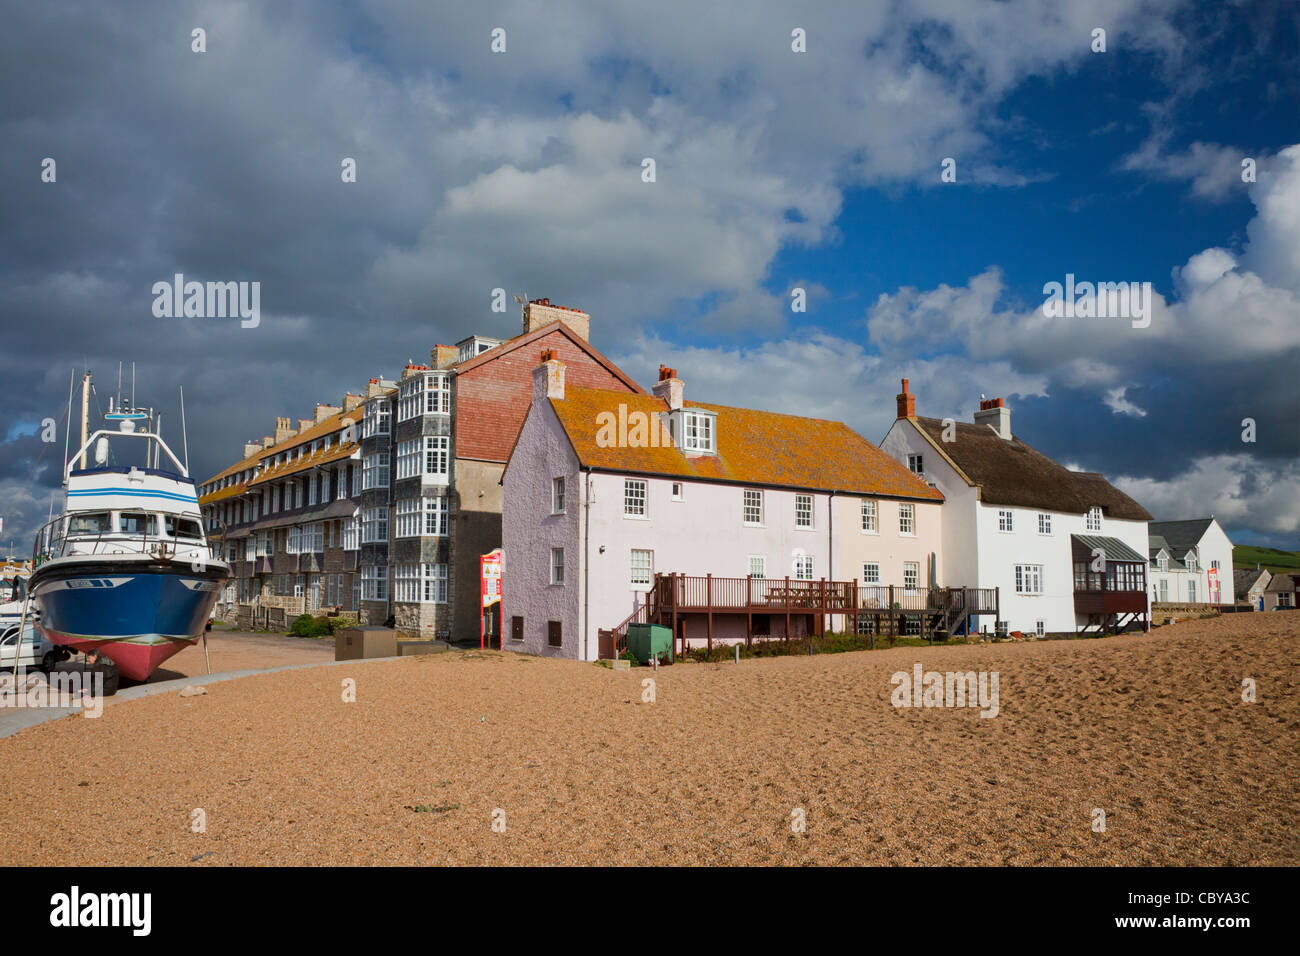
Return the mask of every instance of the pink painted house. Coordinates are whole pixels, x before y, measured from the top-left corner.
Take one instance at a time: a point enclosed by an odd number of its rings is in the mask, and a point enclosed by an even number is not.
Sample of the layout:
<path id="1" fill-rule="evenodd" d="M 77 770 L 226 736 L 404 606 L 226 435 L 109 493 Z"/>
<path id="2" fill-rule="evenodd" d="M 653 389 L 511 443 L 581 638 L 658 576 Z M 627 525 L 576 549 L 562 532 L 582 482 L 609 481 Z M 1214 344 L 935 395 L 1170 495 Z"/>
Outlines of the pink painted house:
<path id="1" fill-rule="evenodd" d="M 670 625 L 680 646 L 784 636 L 855 625 L 861 605 L 888 594 L 897 608 L 926 591 L 939 564 L 941 493 L 842 423 L 684 400 L 684 383 L 663 366 L 652 396 L 566 386 L 564 364 L 546 353 L 535 372 L 532 404 L 503 473 L 503 648 L 588 661 L 613 654 L 629 618 Z M 864 591 L 864 569 L 875 572 L 881 591 Z"/>

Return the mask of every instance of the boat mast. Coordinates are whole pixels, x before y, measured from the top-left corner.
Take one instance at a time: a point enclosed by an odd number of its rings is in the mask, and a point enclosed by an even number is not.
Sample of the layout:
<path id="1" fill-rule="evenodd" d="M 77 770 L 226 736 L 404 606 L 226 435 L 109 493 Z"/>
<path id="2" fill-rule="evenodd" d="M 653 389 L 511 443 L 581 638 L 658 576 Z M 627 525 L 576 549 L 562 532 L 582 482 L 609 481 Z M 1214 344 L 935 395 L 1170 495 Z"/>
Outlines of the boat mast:
<path id="1" fill-rule="evenodd" d="M 86 446 L 88 438 L 88 404 L 91 379 L 91 373 L 88 369 L 83 376 L 81 406 L 81 440 L 80 467 L 83 471 L 86 467 Z"/>

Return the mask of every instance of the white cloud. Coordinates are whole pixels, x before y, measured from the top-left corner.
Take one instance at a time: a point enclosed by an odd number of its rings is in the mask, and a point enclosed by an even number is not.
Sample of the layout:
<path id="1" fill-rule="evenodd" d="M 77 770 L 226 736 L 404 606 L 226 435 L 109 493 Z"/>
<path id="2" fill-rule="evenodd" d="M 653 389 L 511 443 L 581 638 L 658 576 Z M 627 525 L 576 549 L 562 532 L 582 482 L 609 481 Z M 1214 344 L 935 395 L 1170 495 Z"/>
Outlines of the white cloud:
<path id="1" fill-rule="evenodd" d="M 1221 525 L 1246 529 L 1267 535 L 1293 534 L 1300 530 L 1300 462 L 1261 462 L 1244 453 L 1200 457 L 1182 474 L 1170 480 L 1120 476 L 1112 482 L 1140 502 L 1160 521 L 1215 515 Z"/>

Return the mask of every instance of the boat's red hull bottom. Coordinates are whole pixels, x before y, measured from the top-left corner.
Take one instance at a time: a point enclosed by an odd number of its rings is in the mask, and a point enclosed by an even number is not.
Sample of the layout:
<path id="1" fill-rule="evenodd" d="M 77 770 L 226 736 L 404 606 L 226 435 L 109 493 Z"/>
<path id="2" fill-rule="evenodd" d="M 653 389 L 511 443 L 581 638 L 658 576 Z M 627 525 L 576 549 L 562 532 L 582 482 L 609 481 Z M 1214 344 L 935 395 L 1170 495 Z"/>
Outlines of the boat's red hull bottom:
<path id="1" fill-rule="evenodd" d="M 164 662 L 184 648 L 196 644 L 197 638 L 152 634 L 127 637 L 101 638 L 66 633 L 43 627 L 41 629 L 52 643 L 83 653 L 95 651 L 113 661 L 121 675 L 132 680 L 143 682 Z"/>

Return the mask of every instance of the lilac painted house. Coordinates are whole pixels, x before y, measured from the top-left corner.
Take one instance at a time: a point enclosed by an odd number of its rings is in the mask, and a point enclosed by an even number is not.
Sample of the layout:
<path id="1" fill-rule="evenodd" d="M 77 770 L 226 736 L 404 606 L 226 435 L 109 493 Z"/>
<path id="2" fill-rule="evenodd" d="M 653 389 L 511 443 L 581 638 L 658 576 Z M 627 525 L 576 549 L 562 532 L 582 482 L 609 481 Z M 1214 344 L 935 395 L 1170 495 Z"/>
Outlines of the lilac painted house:
<path id="1" fill-rule="evenodd" d="M 847 626 L 893 608 L 926 607 L 938 591 L 941 493 L 842 423 L 684 400 L 684 387 L 674 370 L 662 367 L 652 396 L 566 386 L 564 364 L 545 352 L 535 373 L 532 404 L 503 474 L 503 648 L 587 661 L 614 654 L 629 619 L 670 625 L 679 647 L 800 634 Z"/>

